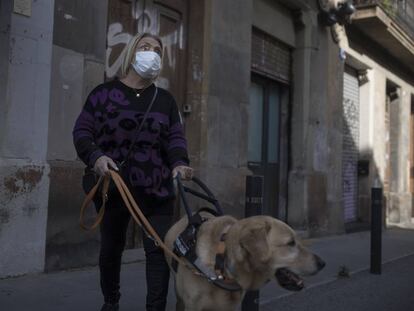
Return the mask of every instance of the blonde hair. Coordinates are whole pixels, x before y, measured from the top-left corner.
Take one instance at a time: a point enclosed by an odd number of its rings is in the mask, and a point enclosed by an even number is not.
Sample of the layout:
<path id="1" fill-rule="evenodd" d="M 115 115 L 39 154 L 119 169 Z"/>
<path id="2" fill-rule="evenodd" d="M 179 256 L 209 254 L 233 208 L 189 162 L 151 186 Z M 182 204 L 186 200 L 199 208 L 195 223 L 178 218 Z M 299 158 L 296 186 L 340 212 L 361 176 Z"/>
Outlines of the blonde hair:
<path id="1" fill-rule="evenodd" d="M 141 34 L 137 34 L 132 37 L 128 43 L 125 50 L 121 67 L 121 78 L 126 76 L 128 73 L 131 66 L 132 61 L 135 54 L 136 48 L 140 40 L 146 37 L 149 37 L 154 39 L 158 41 L 161 47 L 161 50 L 163 50 L 163 46 L 161 38 L 159 36 L 149 33 L 143 33 Z"/>

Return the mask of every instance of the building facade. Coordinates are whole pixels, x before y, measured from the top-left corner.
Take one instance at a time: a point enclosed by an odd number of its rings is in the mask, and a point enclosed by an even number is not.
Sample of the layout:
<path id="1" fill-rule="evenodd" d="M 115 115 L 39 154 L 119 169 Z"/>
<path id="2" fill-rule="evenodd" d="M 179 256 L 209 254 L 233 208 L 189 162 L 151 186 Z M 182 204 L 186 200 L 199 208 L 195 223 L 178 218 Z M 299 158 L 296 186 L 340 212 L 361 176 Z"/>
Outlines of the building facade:
<path id="1" fill-rule="evenodd" d="M 347 162 L 349 167 L 355 166 L 360 168 L 359 174 L 353 170 L 353 175 L 344 176 L 344 199 L 347 203 L 349 222 L 356 221 L 369 222 L 369 209 L 370 187 L 376 183 L 384 188 L 384 216 L 388 223 L 410 224 L 412 219 L 413 169 L 413 143 L 412 120 L 414 96 L 414 1 L 387 1 L 359 0 L 353 2 L 358 9 L 352 18 L 352 23 L 346 26 L 347 36 L 340 42 L 347 54 L 344 89 L 344 106 L 345 126 L 356 129 L 351 135 L 358 142 L 357 157 Z M 351 108 L 356 117 L 346 113 Z M 353 121 L 359 118 L 359 124 Z"/>
<path id="2" fill-rule="evenodd" d="M 409 137 L 402 133 L 401 122 L 395 130 L 394 122 L 400 117 L 409 123 L 406 94 L 412 94 L 413 83 L 393 71 L 384 71 L 378 62 L 351 44 L 358 41 L 345 35 L 359 25 L 354 22 L 349 30 L 324 26 L 319 19 L 321 8 L 319 1 L 293 0 L 226 0 L 222 1 L 144 0 L 40 0 L 0 2 L 0 177 L 0 277 L 96 264 L 100 235 L 81 231 L 78 222 L 79 208 L 83 198 L 80 182 L 84 166 L 77 158 L 71 139 L 72 127 L 88 93 L 94 86 L 117 75 L 126 42 L 137 32 L 148 31 L 160 34 L 165 44 L 163 70 L 157 84 L 173 93 L 183 116 L 191 161 L 197 175 L 206 182 L 219 199 L 226 213 L 243 218 L 245 205 L 245 181 L 248 174 L 264 175 L 264 213 L 281 219 L 306 236 L 317 236 L 344 233 L 349 223 L 368 221 L 369 193 L 375 168 L 383 168 L 385 147 L 376 141 L 385 138 L 385 122 L 378 131 L 376 118 L 386 118 L 375 109 L 381 92 L 383 100 L 396 84 L 404 100 L 395 116 L 390 107 L 389 130 L 391 137 L 389 150 L 409 142 Z M 408 220 L 404 213 L 411 208 L 408 168 L 403 162 L 408 150 L 401 146 L 390 169 L 398 182 L 388 196 L 390 202 L 396 202 L 400 221 Z M 128 232 L 127 249 L 140 247 L 140 232 L 132 223 Z M 369 160 L 368 178 L 358 176 L 358 163 Z M 387 80 L 388 75 L 391 82 L 378 92 L 377 85 Z M 369 82 L 361 85 L 361 69 Z M 29 7 L 15 7 L 25 2 Z"/>

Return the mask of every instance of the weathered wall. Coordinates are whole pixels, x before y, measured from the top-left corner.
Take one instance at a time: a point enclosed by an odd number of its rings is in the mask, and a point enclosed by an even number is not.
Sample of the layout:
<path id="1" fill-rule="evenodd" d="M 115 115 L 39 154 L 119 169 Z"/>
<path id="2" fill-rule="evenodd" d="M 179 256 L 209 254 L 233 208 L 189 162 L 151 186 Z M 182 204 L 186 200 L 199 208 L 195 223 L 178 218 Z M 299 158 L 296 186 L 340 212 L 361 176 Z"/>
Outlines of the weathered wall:
<path id="1" fill-rule="evenodd" d="M 361 221 L 368 223 L 370 220 L 371 192 L 371 188 L 373 185 L 375 177 L 379 174 L 377 165 L 373 158 L 373 148 L 372 150 L 374 135 L 374 121 L 371 116 L 374 112 L 375 99 L 373 95 L 375 88 L 373 70 L 368 70 L 367 75 L 368 81 L 360 86 L 360 108 L 359 147 L 359 158 L 362 160 L 369 160 L 369 176 L 359 176 L 358 181 L 359 185 L 358 192 L 358 215 Z"/>
<path id="2" fill-rule="evenodd" d="M 295 31 L 293 19 L 291 10 L 290 10 L 276 1 L 268 0 L 257 0 L 253 2 L 253 25 L 258 28 L 269 34 L 290 46 L 295 46 Z"/>
<path id="3" fill-rule="evenodd" d="M 411 195 L 409 187 L 409 166 L 410 138 L 410 125 L 411 103 L 410 93 L 406 87 L 398 85 L 398 98 L 391 101 L 391 121 L 390 130 L 391 152 L 390 158 L 391 172 L 391 184 L 387 207 L 388 221 L 396 223 L 411 223 Z"/>
<path id="4" fill-rule="evenodd" d="M 244 211 L 244 191 L 247 159 L 246 107 L 249 96 L 252 11 L 252 1 L 245 1 L 227 0 L 225 1 L 205 1 L 205 16 L 206 20 L 205 29 L 205 37 L 203 69 L 204 73 L 203 90 L 205 96 L 199 116 L 201 139 L 204 143 L 201 147 L 200 160 L 200 175 L 218 196 L 226 213 L 242 216 Z"/>
<path id="5" fill-rule="evenodd" d="M 307 184 L 306 180 L 308 176 L 308 155 L 302 148 L 307 145 L 307 124 L 309 116 L 310 104 L 310 81 L 311 77 L 310 66 L 312 50 L 317 48 L 318 43 L 315 39 L 316 26 L 317 20 L 316 14 L 307 10 L 304 10 L 299 12 L 295 22 L 296 40 L 295 48 L 293 52 L 292 68 L 294 89 L 292 90 L 291 129 L 291 147 L 290 151 L 291 155 L 289 176 L 288 197 L 288 222 L 297 229 L 306 230 L 308 222 L 308 205 Z"/>
<path id="6" fill-rule="evenodd" d="M 86 233 L 80 229 L 78 220 L 80 206 L 84 196 L 81 186 L 81 178 L 84 165 L 77 158 L 72 139 L 72 131 L 75 120 L 81 110 L 87 95 L 93 88 L 104 80 L 106 40 L 107 1 L 80 0 L 76 1 L 56 0 L 54 13 L 55 25 L 53 35 L 53 45 L 49 120 L 47 158 L 50 168 L 50 180 L 51 184 L 48 205 L 48 214 L 46 260 L 46 271 L 72 267 L 96 264 L 99 245 L 99 237 L 98 232 Z"/>
<path id="7" fill-rule="evenodd" d="M 292 93 L 291 146 L 291 169 L 289 173 L 289 191 L 288 220 L 295 228 L 305 230 L 311 235 L 322 235 L 330 233 L 343 231 L 342 185 L 341 174 L 342 134 L 342 78 L 343 66 L 339 57 L 339 48 L 332 40 L 328 29 L 318 25 L 316 9 L 297 12 L 296 29 L 296 47 L 293 53 L 293 87 Z"/>
<path id="8" fill-rule="evenodd" d="M 42 272 L 44 267 L 47 209 L 47 201 L 49 182 L 49 167 L 42 162 L 36 162 L 31 160 L 19 159 L 6 159 L 2 158 L 0 161 L 0 176 L 1 180 L 0 191 L 0 239 L 1 247 L 0 268 L 0 278 L 4 277 L 20 275 L 30 273 Z"/>
<path id="9" fill-rule="evenodd" d="M 398 62 L 390 62 L 389 56 L 383 54 L 381 50 L 373 50 L 356 34 L 352 34 L 349 48 L 346 50 L 355 58 L 370 68 L 368 75 L 369 80 L 367 84 L 361 87 L 361 109 L 363 109 L 360 132 L 361 142 L 360 148 L 362 155 L 371 154 L 372 162 L 370 168 L 370 175 L 360 190 L 364 193 L 362 198 L 360 195 L 360 211 L 364 218 L 368 220 L 369 212 L 369 201 L 370 189 L 373 185 L 376 174 L 378 173 L 380 185 L 384 183 L 386 166 L 388 162 L 392 169 L 390 185 L 391 191 L 386 194 L 387 215 L 391 221 L 403 223 L 411 223 L 411 195 L 409 187 L 409 157 L 410 139 L 410 122 L 411 96 L 414 92 L 413 82 L 407 79 L 404 73 L 399 71 Z M 391 103 L 391 132 L 388 136 L 385 125 L 385 108 L 387 79 L 398 87 L 399 98 Z M 391 140 L 391 152 L 389 159 L 386 155 L 385 144 L 387 137 Z"/>
<path id="10" fill-rule="evenodd" d="M 0 9 L 1 23 L 1 74 L 0 105 L 1 109 L 0 120 L 1 127 L 0 136 L 0 243 L 1 247 L 0 268 L 0 277 L 17 275 L 42 271 L 44 266 L 46 226 L 49 183 L 49 167 L 46 161 L 51 61 L 54 1 L 39 0 L 32 3 L 32 11 L 30 17 L 12 13 L 11 1 L 1 3 Z"/>
<path id="11" fill-rule="evenodd" d="M 343 217 L 341 197 L 341 162 L 342 140 L 342 75 L 343 65 L 339 58 L 339 47 L 332 41 L 329 31 L 318 26 L 316 9 L 297 1 L 289 3 L 294 12 L 266 1 L 254 4 L 252 13 L 252 4 L 224 1 L 219 3 L 213 2 L 206 6 L 204 28 L 203 55 L 204 59 L 202 72 L 204 77 L 199 106 L 197 106 L 198 120 L 192 115 L 187 120 L 187 126 L 192 129 L 189 137 L 196 137 L 199 148 L 199 164 L 202 176 L 218 195 L 227 212 L 240 217 L 243 213 L 245 176 L 251 173 L 246 168 L 247 145 L 245 124 L 246 116 L 246 104 L 249 98 L 250 72 L 251 26 L 253 25 L 296 47 L 293 51 L 292 115 L 291 134 L 291 169 L 289 181 L 288 222 L 298 229 L 307 229 L 314 235 L 343 231 Z M 281 9 L 276 13 L 285 19 L 277 21 L 288 30 L 283 34 L 273 28 L 275 22 L 266 18 L 270 10 Z M 299 16 L 294 26 L 292 17 Z M 197 128 L 193 124 L 199 120 L 201 121 Z M 303 11 L 298 14 L 298 9 Z"/>
<path id="12" fill-rule="evenodd" d="M 12 4 L 10 1 L 4 1 L 0 3 L 0 70 L 0 103 L 5 103 L 6 99 L 7 90 L 8 84 L 8 76 L 10 59 L 9 55 L 10 43 L 10 32 Z M 3 137 L 6 132 L 6 116 L 7 106 L 4 104 L 0 106 L 0 142 L 3 142 Z"/>
<path id="13" fill-rule="evenodd" d="M 309 225 L 308 229 L 311 235 L 322 235 L 333 233 L 343 232 L 342 176 L 342 149 L 343 117 L 342 104 L 343 64 L 340 59 L 340 51 L 338 46 L 332 39 L 329 28 L 319 26 L 317 34 L 319 47 L 311 55 L 311 89 L 308 125 L 308 140 L 304 152 L 308 152 L 311 160 L 309 164 L 310 175 L 308 181 Z"/>
<path id="14" fill-rule="evenodd" d="M 338 44 L 333 41 L 329 29 L 324 34 L 324 38 L 327 42 L 327 73 L 325 85 L 327 101 L 326 112 L 327 110 L 327 130 L 326 145 L 323 150 L 326 155 L 328 163 L 325 168 L 325 172 L 327 176 L 327 227 L 323 226 L 321 230 L 315 230 L 315 235 L 322 234 L 338 234 L 344 232 L 344 213 L 342 195 L 343 191 L 342 176 L 343 132 L 343 79 L 344 63 L 340 55 L 341 52 Z M 323 225 L 325 220 L 322 214 L 317 221 Z M 323 53 L 319 56 L 323 58 Z M 324 64 L 321 64 L 322 69 Z"/>

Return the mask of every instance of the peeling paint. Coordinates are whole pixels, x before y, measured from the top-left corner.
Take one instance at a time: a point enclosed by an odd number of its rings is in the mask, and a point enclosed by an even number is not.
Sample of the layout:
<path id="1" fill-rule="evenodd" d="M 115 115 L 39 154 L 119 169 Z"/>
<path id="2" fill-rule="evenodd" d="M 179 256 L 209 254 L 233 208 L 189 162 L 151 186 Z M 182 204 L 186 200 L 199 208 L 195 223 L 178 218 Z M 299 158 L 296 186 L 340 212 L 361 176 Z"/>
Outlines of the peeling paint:
<path id="1" fill-rule="evenodd" d="M 3 183 L 4 183 L 4 187 L 8 193 L 14 197 L 19 194 L 31 192 L 36 186 L 40 181 L 43 175 L 43 168 L 32 166 L 24 166 L 26 167 L 19 168 L 13 175 L 5 177 Z"/>
<path id="2" fill-rule="evenodd" d="M 13 177 L 7 177 L 5 178 L 4 179 L 4 185 L 6 189 L 7 190 L 11 193 L 17 193 L 19 190 L 19 188 L 16 183 L 17 183 L 17 179 Z"/>

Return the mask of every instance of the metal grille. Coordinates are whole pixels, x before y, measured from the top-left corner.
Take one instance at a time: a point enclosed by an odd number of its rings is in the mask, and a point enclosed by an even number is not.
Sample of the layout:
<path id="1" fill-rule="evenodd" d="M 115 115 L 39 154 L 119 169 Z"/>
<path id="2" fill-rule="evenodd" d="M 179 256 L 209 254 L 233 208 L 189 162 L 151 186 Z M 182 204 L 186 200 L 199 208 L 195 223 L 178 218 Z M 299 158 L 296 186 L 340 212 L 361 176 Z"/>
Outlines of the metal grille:
<path id="1" fill-rule="evenodd" d="M 291 56 L 289 47 L 276 39 L 256 29 L 253 29 L 252 40 L 252 61 L 251 66 L 253 71 L 284 83 L 289 83 L 291 78 L 290 72 Z"/>
<path id="2" fill-rule="evenodd" d="M 345 219 L 346 222 L 351 222 L 356 220 L 357 216 L 358 188 L 358 177 L 357 173 L 358 157 L 359 133 L 359 87 L 357 77 L 348 73 L 344 73 L 343 116 L 343 165 L 342 169 L 343 177 L 343 196 Z"/>

